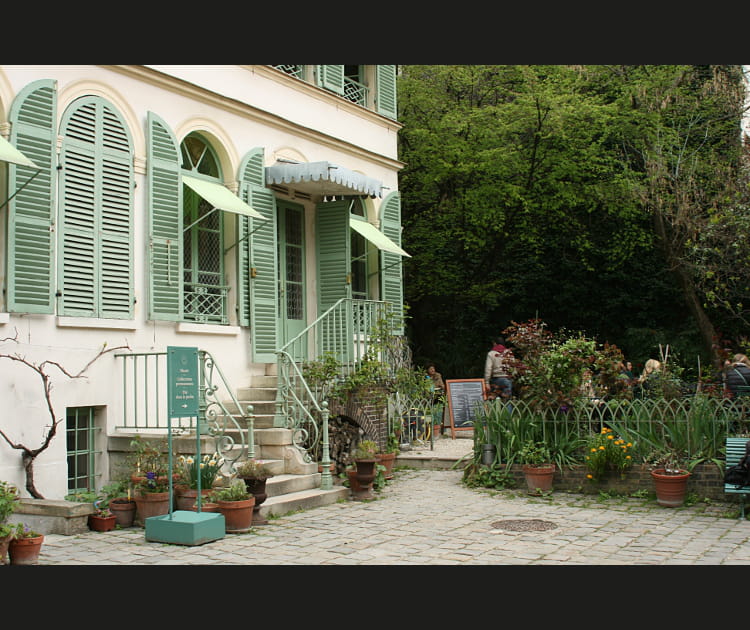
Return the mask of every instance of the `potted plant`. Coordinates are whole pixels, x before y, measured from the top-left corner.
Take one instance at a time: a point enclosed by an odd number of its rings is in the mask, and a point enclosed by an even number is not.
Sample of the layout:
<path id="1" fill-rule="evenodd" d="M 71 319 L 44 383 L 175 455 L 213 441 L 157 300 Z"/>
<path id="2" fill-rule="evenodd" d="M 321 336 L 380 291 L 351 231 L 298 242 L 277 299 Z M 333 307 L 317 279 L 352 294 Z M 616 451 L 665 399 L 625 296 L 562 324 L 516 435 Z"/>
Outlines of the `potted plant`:
<path id="1" fill-rule="evenodd" d="M 132 527 L 134 521 L 136 508 L 136 503 L 132 498 L 129 484 L 123 480 L 118 480 L 104 486 L 101 490 L 108 502 L 108 507 L 114 516 L 116 525 L 122 528 Z"/>
<path id="2" fill-rule="evenodd" d="M 40 552 L 44 539 L 43 535 L 33 530 L 24 523 L 17 523 L 16 527 L 12 530 L 8 551 L 11 565 L 31 565 L 38 564 L 38 560 Z"/>
<path id="3" fill-rule="evenodd" d="M 357 500 L 373 499 L 372 489 L 372 485 L 376 475 L 377 456 L 379 452 L 377 444 L 371 439 L 362 440 L 358 443 L 353 456 L 355 468 L 354 475 L 360 487 L 360 491 L 354 490 L 354 484 L 351 483 L 353 498 Z"/>
<path id="4" fill-rule="evenodd" d="M 9 545 L 14 529 L 12 525 L 8 524 L 8 520 L 15 510 L 18 503 L 18 488 L 14 484 L 0 480 L 0 565 L 6 564 L 6 557 Z"/>
<path id="5" fill-rule="evenodd" d="M 168 457 L 163 445 L 163 441 L 154 444 L 144 441 L 139 436 L 130 442 L 135 451 L 130 459 L 132 468 L 130 478 L 134 489 L 133 498 L 136 504 L 136 517 L 141 526 L 145 526 L 145 520 L 150 517 L 168 514 L 170 502 L 168 472 Z"/>
<path id="6" fill-rule="evenodd" d="M 105 532 L 113 530 L 116 525 L 116 517 L 104 503 L 104 499 L 94 502 L 95 513 L 89 515 L 88 520 L 89 528 L 93 531 Z"/>
<path id="7" fill-rule="evenodd" d="M 552 484 L 555 468 L 549 449 L 544 441 L 537 441 L 529 440 L 524 443 L 522 447 L 518 452 L 518 456 L 527 485 L 529 494 L 540 494 L 552 491 Z"/>
<path id="8" fill-rule="evenodd" d="M 243 480 L 248 492 L 253 495 L 255 501 L 253 519 L 253 525 L 265 525 L 268 521 L 260 515 L 260 508 L 262 504 L 267 498 L 266 486 L 268 479 L 274 476 L 267 464 L 261 460 L 250 458 L 241 463 L 235 468 L 237 477 Z"/>
<path id="9" fill-rule="evenodd" d="M 387 437 L 386 446 L 384 450 L 376 455 L 379 464 L 385 467 L 383 474 L 386 479 L 393 479 L 393 468 L 395 459 L 400 452 L 398 440 L 394 432 Z"/>
<path id="10" fill-rule="evenodd" d="M 225 532 L 230 533 L 243 533 L 248 531 L 253 523 L 253 509 L 255 502 L 254 497 L 249 493 L 243 480 L 235 478 L 229 486 L 216 488 L 207 496 L 207 502 L 217 504 L 218 510 L 225 517 Z"/>
<path id="11" fill-rule="evenodd" d="M 665 507 L 678 507 L 682 505 L 686 496 L 688 479 L 691 475 L 685 463 L 687 459 L 685 454 L 676 449 L 667 447 L 653 453 L 647 460 L 651 469 L 650 473 L 653 480 L 658 504 Z"/>
<path id="12" fill-rule="evenodd" d="M 616 436 L 611 428 L 603 427 L 599 433 L 587 440 L 585 447 L 585 462 L 589 472 L 586 478 L 595 483 L 601 481 L 608 472 L 615 471 L 624 479 L 627 471 L 632 465 L 633 461 L 630 451 L 633 445 L 625 440 Z"/>
<path id="13" fill-rule="evenodd" d="M 189 511 L 196 502 L 199 480 L 201 488 L 201 497 L 209 495 L 216 480 L 223 461 L 216 452 L 212 455 L 203 455 L 200 462 L 196 462 L 196 457 L 192 455 L 186 456 L 182 455 L 178 458 L 179 476 L 179 484 L 175 486 L 175 499 L 176 509 Z"/>

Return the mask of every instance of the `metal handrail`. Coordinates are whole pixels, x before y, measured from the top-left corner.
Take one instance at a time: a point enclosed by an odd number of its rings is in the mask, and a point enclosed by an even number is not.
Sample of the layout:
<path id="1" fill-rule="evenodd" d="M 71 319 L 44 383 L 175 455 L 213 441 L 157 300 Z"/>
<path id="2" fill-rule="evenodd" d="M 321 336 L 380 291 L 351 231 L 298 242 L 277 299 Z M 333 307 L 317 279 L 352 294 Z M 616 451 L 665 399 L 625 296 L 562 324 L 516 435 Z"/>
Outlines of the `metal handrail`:
<path id="1" fill-rule="evenodd" d="M 224 470 L 232 473 L 235 462 L 244 457 L 254 458 L 254 415 L 252 405 L 248 405 L 244 412 L 225 375 L 210 352 L 199 349 L 199 425 L 202 433 L 213 438 L 216 452 L 224 459 Z M 166 396 L 159 396 L 161 383 L 166 383 L 166 352 L 115 353 L 115 357 L 123 360 L 123 423 L 115 428 L 143 433 L 153 430 L 160 433 L 171 425 L 172 433 L 179 434 L 196 430 L 194 418 L 183 418 L 167 419 Z M 225 400 L 230 402 L 237 411 L 230 411 Z"/>
<path id="2" fill-rule="evenodd" d="M 340 368 L 334 379 L 343 380 L 349 374 L 357 370 L 371 351 L 370 332 L 380 318 L 384 316 L 393 305 L 389 302 L 341 298 L 301 332 L 282 346 L 277 352 L 277 422 L 292 430 L 292 443 L 300 450 L 305 461 L 311 461 L 310 451 L 316 450 L 319 443 L 322 448 L 321 464 L 328 459 L 327 444 L 327 425 L 328 411 L 325 390 L 313 391 L 304 376 L 302 367 L 309 353 L 319 359 L 331 353 L 338 360 Z M 323 483 L 330 472 L 327 466 L 323 465 Z"/>

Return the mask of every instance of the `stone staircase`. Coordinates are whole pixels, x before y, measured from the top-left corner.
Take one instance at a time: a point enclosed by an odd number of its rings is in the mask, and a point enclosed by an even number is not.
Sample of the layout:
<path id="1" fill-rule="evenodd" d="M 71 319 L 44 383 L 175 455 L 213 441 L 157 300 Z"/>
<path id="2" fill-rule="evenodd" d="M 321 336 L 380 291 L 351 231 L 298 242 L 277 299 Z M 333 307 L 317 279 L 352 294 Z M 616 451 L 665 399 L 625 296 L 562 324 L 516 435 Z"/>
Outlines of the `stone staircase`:
<path id="1" fill-rule="evenodd" d="M 305 463 L 299 451 L 292 443 L 292 433 L 290 429 L 272 427 L 276 409 L 277 378 L 275 374 L 275 364 L 268 364 L 265 375 L 253 375 L 251 386 L 240 388 L 236 393 L 243 415 L 249 404 L 253 406 L 254 422 L 254 454 L 256 459 L 263 461 L 274 474 L 266 483 L 267 498 L 259 510 L 261 517 L 279 516 L 300 510 L 309 509 L 349 499 L 350 489 L 339 484 L 335 478 L 332 490 L 324 490 L 320 488 L 322 475 L 316 462 Z M 225 403 L 230 412 L 237 413 L 230 403 Z"/>

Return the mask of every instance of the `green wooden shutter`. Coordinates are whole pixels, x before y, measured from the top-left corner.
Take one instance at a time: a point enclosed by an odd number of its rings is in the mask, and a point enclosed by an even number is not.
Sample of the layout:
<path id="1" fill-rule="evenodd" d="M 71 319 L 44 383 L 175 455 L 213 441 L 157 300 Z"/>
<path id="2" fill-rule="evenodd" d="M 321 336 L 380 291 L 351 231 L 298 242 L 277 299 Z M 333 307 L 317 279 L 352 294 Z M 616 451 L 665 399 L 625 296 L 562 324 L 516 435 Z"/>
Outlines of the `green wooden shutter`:
<path id="1" fill-rule="evenodd" d="M 340 95 L 344 95 L 344 65 L 318 65 L 318 85 L 322 87 L 330 90 Z"/>
<path id="2" fill-rule="evenodd" d="M 403 265 L 402 256 L 382 250 L 380 263 L 381 269 L 381 296 L 384 301 L 391 302 L 394 306 L 394 311 L 397 316 L 403 318 L 403 290 L 402 269 Z M 380 217 L 381 231 L 391 240 L 401 247 L 401 216 L 400 195 L 399 191 L 393 191 L 381 202 Z M 403 326 L 397 332 L 404 335 Z"/>
<path id="3" fill-rule="evenodd" d="M 182 187 L 180 173 L 179 145 L 173 133 L 163 120 L 151 112 L 147 114 L 147 169 L 149 225 L 149 319 L 176 321 L 181 320 L 183 300 L 182 242 L 183 221 L 182 202 Z"/>
<path id="4" fill-rule="evenodd" d="M 316 237 L 318 288 L 318 314 L 322 314 L 340 299 L 351 297 L 350 271 L 351 245 L 349 221 L 349 202 L 345 200 L 318 204 L 316 208 Z"/>
<path id="5" fill-rule="evenodd" d="M 396 68 L 396 65 L 376 65 L 376 84 L 377 88 L 376 95 L 376 102 L 377 112 L 394 120 L 397 119 Z"/>
<path id="6" fill-rule="evenodd" d="M 278 348 L 278 290 L 277 227 L 275 197 L 265 186 L 264 153 L 262 148 L 256 148 L 249 153 L 240 169 L 240 181 L 244 200 L 268 220 L 264 221 L 245 217 L 241 218 L 240 239 L 250 232 L 250 237 L 243 242 L 239 252 L 238 268 L 240 279 L 241 303 L 240 308 L 242 325 L 251 325 L 252 361 L 257 362 L 274 362 L 277 358 L 275 352 Z"/>
<path id="7" fill-rule="evenodd" d="M 131 141 L 124 123 L 112 105 L 100 97 L 79 98 L 64 115 L 61 125 L 62 136 L 60 199 L 61 203 L 60 260 L 62 297 L 60 311 L 62 315 L 126 319 L 131 318 L 133 309 L 132 219 L 133 183 Z"/>
<path id="8" fill-rule="evenodd" d="M 9 312 L 53 314 L 54 310 L 54 238 L 55 210 L 54 195 L 55 187 L 56 115 L 57 97 L 55 80 L 41 80 L 30 84 L 20 91 L 12 104 L 9 115 L 11 126 L 10 142 L 41 168 L 41 172 L 26 166 L 9 164 L 8 195 L 12 194 L 34 177 L 33 181 L 8 202 L 7 304 Z"/>
<path id="9" fill-rule="evenodd" d="M 132 318 L 134 298 L 133 273 L 133 197 L 134 184 L 131 140 L 125 123 L 111 105 L 105 102 L 102 106 L 101 153 L 100 206 L 100 255 L 99 284 L 100 290 L 99 303 L 101 316 L 107 318 Z"/>

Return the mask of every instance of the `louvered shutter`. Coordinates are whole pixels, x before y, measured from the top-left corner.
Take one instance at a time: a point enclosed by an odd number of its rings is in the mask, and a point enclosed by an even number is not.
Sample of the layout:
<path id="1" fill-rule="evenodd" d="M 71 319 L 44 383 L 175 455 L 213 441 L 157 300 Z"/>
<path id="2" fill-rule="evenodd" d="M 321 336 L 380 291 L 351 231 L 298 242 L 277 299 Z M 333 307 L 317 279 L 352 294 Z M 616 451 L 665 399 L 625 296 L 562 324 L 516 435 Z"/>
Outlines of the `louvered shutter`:
<path id="1" fill-rule="evenodd" d="M 349 201 L 337 201 L 317 204 L 316 217 L 316 236 L 318 283 L 318 311 L 320 316 L 341 298 L 351 297 L 351 285 L 349 281 L 350 268 L 351 248 L 349 221 Z"/>
<path id="2" fill-rule="evenodd" d="M 318 85 L 322 87 L 330 90 L 340 95 L 344 95 L 344 65 L 318 65 Z"/>
<path id="3" fill-rule="evenodd" d="M 392 303 L 394 307 L 394 312 L 399 318 L 403 318 L 403 301 L 402 256 L 386 251 L 381 251 L 381 295 L 383 300 Z M 399 191 L 393 191 L 382 201 L 380 212 L 380 218 L 381 230 L 386 236 L 400 247 L 401 243 L 401 216 L 400 195 Z M 404 335 L 403 325 L 396 333 Z"/>
<path id="4" fill-rule="evenodd" d="M 131 141 L 124 123 L 112 105 L 100 97 L 84 97 L 76 101 L 64 115 L 61 125 L 63 140 L 61 158 L 61 258 L 60 263 L 61 315 L 125 319 L 132 318 L 133 293 L 132 254 L 132 195 L 133 183 Z"/>
<path id="5" fill-rule="evenodd" d="M 9 312 L 53 314 L 54 310 L 54 211 L 56 128 L 56 81 L 42 80 L 27 85 L 18 95 L 11 106 L 9 117 L 11 124 L 10 142 L 40 168 L 40 172 L 25 166 L 9 164 L 8 197 L 21 188 L 33 176 L 33 180 L 8 202 L 8 236 L 7 303 Z"/>
<path id="6" fill-rule="evenodd" d="M 262 148 L 256 148 L 246 157 L 240 170 L 240 179 L 243 199 L 268 220 L 264 221 L 245 217 L 241 218 L 240 239 L 249 233 L 250 237 L 244 240 L 239 252 L 240 259 L 238 265 L 240 280 L 241 301 L 240 310 L 243 325 L 251 325 L 252 361 L 257 362 L 275 362 L 278 341 L 278 308 L 277 275 L 278 271 L 276 206 L 273 193 L 265 187 L 264 154 Z M 251 277 L 251 269 L 255 269 L 255 277 Z"/>
<path id="7" fill-rule="evenodd" d="M 183 229 L 182 190 L 180 171 L 179 146 L 172 132 L 163 120 L 151 112 L 147 114 L 147 163 L 149 230 L 149 319 L 177 321 L 182 317 L 183 294 L 182 269 L 182 233 Z"/>
<path id="8" fill-rule="evenodd" d="M 396 65 L 376 65 L 376 83 L 377 87 L 376 94 L 376 102 L 377 112 L 394 120 L 397 119 L 396 68 Z"/>

